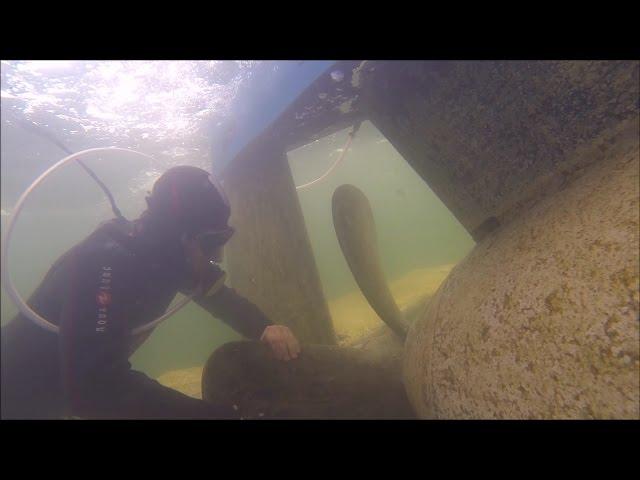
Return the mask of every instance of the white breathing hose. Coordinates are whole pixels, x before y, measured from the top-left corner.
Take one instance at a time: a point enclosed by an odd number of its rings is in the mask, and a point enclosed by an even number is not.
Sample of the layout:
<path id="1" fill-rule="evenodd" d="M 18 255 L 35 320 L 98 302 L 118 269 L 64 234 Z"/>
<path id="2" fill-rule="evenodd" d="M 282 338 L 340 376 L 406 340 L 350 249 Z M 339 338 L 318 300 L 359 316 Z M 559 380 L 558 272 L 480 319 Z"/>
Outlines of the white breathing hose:
<path id="1" fill-rule="evenodd" d="M 339 157 L 329 168 L 324 174 L 314 180 L 301 185 L 295 187 L 297 191 L 311 186 L 315 184 L 320 182 L 330 175 L 330 174 L 342 161 L 348 150 L 357 130 L 359 129 L 359 124 L 353 131 L 348 134 L 348 138 L 345 144 Z"/>
<path id="2" fill-rule="evenodd" d="M 62 159 L 47 170 L 34 181 L 20 197 L 10 218 L 4 242 L 2 254 L 2 277 L 5 289 L 10 297 L 22 313 L 42 328 L 55 333 L 59 333 L 59 327 L 53 324 L 38 314 L 26 304 L 12 282 L 9 271 L 9 247 L 14 227 L 27 198 L 46 177 L 62 166 L 88 153 L 116 151 L 132 153 L 154 160 L 152 156 L 133 150 L 116 147 L 102 147 L 88 149 L 72 154 Z M 132 330 L 131 335 L 137 335 L 153 328 L 185 306 L 197 293 L 196 291 L 182 300 L 174 307 L 155 320 Z"/>

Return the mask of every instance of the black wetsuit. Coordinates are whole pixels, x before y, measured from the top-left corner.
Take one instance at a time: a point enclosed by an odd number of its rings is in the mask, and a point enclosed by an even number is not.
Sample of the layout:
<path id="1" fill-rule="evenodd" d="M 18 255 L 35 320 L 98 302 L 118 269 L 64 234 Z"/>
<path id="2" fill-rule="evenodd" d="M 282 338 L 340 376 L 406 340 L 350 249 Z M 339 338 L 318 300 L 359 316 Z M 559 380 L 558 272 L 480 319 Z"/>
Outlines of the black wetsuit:
<path id="1" fill-rule="evenodd" d="M 133 351 L 148 337 L 149 332 L 134 337 L 129 334 L 132 328 L 149 322 L 163 314 L 177 293 L 190 291 L 185 259 L 174 261 L 145 254 L 145 249 L 130 236 L 131 223 L 113 219 L 100 226 L 87 238 L 58 259 L 27 303 L 40 315 L 60 327 L 59 334 L 47 331 L 19 313 L 1 330 L 2 418 L 58 418 L 70 416 L 84 418 L 232 418 L 236 415 L 230 405 L 215 405 L 183 395 L 132 369 L 128 360 Z M 221 285 L 212 296 L 195 299 L 198 304 L 248 338 L 258 339 L 270 322 L 257 307 L 224 285 L 224 272 L 211 264 L 209 285 Z"/>

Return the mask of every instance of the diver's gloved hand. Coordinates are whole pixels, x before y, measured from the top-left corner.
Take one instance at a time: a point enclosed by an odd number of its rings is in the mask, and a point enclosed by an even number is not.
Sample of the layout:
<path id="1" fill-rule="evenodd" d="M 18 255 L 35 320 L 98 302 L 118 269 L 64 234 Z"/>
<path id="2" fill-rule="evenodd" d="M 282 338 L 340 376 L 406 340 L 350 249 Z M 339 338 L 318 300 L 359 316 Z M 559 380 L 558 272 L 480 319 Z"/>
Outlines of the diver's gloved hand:
<path id="1" fill-rule="evenodd" d="M 288 327 L 281 325 L 271 325 L 266 327 L 260 339 L 263 342 L 267 343 L 278 360 L 288 361 L 297 358 L 301 350 L 299 343 L 293 333 Z"/>

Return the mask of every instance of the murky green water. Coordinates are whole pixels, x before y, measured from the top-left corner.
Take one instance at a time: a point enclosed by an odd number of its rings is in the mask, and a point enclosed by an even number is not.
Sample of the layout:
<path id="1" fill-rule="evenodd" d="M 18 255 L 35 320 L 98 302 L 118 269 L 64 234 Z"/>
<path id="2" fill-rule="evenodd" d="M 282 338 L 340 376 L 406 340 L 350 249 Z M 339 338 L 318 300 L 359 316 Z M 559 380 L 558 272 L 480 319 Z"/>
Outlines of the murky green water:
<path id="1" fill-rule="evenodd" d="M 73 75 L 44 71 L 30 79 L 34 88 L 47 86 L 48 100 L 26 103 L 8 88 L 15 84 L 16 66 L 3 62 L 2 132 L 2 225 L 3 237 L 12 208 L 21 192 L 43 171 L 65 155 L 57 147 L 17 127 L 15 121 L 21 115 L 40 120 L 75 150 L 112 144 L 139 149 L 160 158 L 156 165 L 127 155 L 88 158 L 87 162 L 111 189 L 124 215 L 134 219 L 144 208 L 144 195 L 158 175 L 170 165 L 187 164 L 211 168 L 206 143 L 206 116 L 197 117 L 203 105 L 171 105 L 171 90 L 181 83 L 167 80 L 155 93 L 166 106 L 165 110 L 134 108 L 141 97 L 130 78 L 136 78 L 128 67 L 115 70 L 107 84 L 129 93 L 120 98 L 121 116 L 137 114 L 139 122 L 132 128 L 118 117 L 118 105 L 100 109 L 99 97 L 68 99 L 69 89 L 73 91 Z M 344 160 L 325 181 L 298 193 L 325 294 L 331 300 L 357 288 L 338 246 L 331 218 L 331 195 L 337 186 L 350 182 L 365 192 L 372 206 L 377 226 L 379 247 L 385 272 L 389 278 L 399 277 L 415 268 L 435 266 L 460 261 L 473 245 L 472 239 L 428 187 L 372 124 L 365 121 Z M 72 165 L 50 177 L 25 208 L 12 242 L 11 272 L 17 286 L 25 297 L 33 291 L 55 259 L 111 215 L 109 206 L 98 187 L 78 166 Z M 202 365 L 210 353 L 221 344 L 241 337 L 236 332 L 195 305 L 189 305 L 158 328 L 132 359 L 133 366 L 153 376 L 169 370 Z M 294 182 L 299 185 L 321 176 L 337 157 L 346 140 L 348 129 L 289 153 Z M 2 290 L 2 325 L 16 313 L 16 308 Z M 198 69 L 194 67 L 192 83 L 198 86 Z M 216 91 L 203 90 L 199 93 L 216 98 Z M 183 127 L 186 120 L 194 120 L 193 128 Z M 76 125 L 83 122 L 93 128 L 81 129 Z M 72 122 L 59 116 L 75 117 Z"/>
<path id="2" fill-rule="evenodd" d="M 455 218 L 395 149 L 370 122 L 364 122 L 343 160 L 326 179 L 308 188 L 297 190 L 326 295 L 331 299 L 357 287 L 339 247 L 332 220 L 331 199 L 336 187 L 346 183 L 354 185 L 364 192 L 370 202 L 376 224 L 380 257 L 388 279 L 396 278 L 413 269 L 458 262 L 473 247 L 473 240 Z M 296 185 L 301 185 L 321 176 L 337 158 L 346 142 L 349 128 L 336 134 L 289 153 L 290 164 Z"/>

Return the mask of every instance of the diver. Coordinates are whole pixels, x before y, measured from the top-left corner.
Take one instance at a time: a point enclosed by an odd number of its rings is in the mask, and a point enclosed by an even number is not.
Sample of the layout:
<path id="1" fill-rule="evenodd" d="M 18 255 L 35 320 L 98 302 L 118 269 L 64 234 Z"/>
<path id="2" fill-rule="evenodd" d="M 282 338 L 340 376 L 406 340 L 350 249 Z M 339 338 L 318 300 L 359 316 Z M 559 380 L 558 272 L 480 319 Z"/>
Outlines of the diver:
<path id="1" fill-rule="evenodd" d="M 224 284 L 225 272 L 215 263 L 222 260 L 223 247 L 234 233 L 228 222 L 231 207 L 218 182 L 204 170 L 189 166 L 176 166 L 167 171 L 155 182 L 147 201 L 147 209 L 134 222 L 118 217 L 101 224 L 85 239 L 70 249 L 55 262 L 28 301 L 32 309 L 59 327 L 59 334 L 45 330 L 20 313 L 1 329 L 1 418 L 40 418 L 239 418 L 232 405 L 214 405 L 177 392 L 132 369 L 129 358 L 150 334 L 151 330 L 135 336 L 130 331 L 162 315 L 177 293 L 191 294 L 196 290 L 195 302 L 248 338 L 266 342 L 277 358 L 286 361 L 298 357 L 300 345 L 288 327 L 273 324 L 256 306 Z"/>

